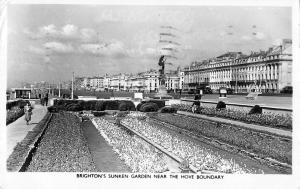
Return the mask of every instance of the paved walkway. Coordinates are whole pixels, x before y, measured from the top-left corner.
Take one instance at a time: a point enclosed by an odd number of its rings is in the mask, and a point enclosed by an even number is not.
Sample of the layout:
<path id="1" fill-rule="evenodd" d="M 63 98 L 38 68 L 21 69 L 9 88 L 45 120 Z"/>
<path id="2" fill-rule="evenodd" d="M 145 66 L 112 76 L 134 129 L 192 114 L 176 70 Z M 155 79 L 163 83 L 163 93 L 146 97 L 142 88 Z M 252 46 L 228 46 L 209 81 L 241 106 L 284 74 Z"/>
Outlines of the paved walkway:
<path id="1" fill-rule="evenodd" d="M 266 106 L 275 107 L 292 109 L 293 107 L 293 97 L 277 96 L 262 96 L 258 95 L 257 99 L 253 100 L 249 100 L 245 98 L 248 95 L 247 94 L 243 95 L 227 95 L 227 98 L 221 100 L 228 103 L 230 103 L 245 104 L 253 106 L 254 105 Z M 206 94 L 202 96 L 202 100 L 205 101 L 211 101 L 216 102 L 220 101 L 219 96 L 218 94 Z M 192 99 L 195 97 L 189 97 L 186 99 Z"/>
<path id="2" fill-rule="evenodd" d="M 189 116 L 196 117 L 204 119 L 213 121 L 217 121 L 230 124 L 236 125 L 247 128 L 260 131 L 267 133 L 278 135 L 280 136 L 292 138 L 292 132 L 290 131 L 273 128 L 269 127 L 261 126 L 253 124 L 250 124 L 238 121 L 227 119 L 222 118 L 218 117 L 210 117 L 205 115 L 199 114 L 194 114 L 189 112 L 183 111 L 177 111 L 178 114 L 181 114 Z"/>
<path id="3" fill-rule="evenodd" d="M 7 148 L 6 155 L 6 160 L 12 152 L 17 143 L 22 141 L 30 130 L 31 132 L 32 130 L 42 119 L 46 114 L 47 110 L 46 106 L 42 106 L 38 104 L 37 103 L 34 107 L 31 121 L 29 125 L 26 125 L 26 122 L 24 118 L 26 116 L 23 116 L 7 126 L 6 127 L 6 150 Z"/>

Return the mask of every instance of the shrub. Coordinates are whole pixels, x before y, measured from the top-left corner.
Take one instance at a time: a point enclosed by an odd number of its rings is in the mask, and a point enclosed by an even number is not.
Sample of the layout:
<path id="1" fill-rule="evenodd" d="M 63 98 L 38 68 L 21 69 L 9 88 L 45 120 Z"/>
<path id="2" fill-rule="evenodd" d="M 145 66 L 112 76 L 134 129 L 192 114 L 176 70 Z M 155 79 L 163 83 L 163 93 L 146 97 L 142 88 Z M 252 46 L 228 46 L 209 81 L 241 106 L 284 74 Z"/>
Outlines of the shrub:
<path id="1" fill-rule="evenodd" d="M 51 106 L 47 108 L 50 113 L 57 113 L 58 111 L 58 110 L 57 106 Z"/>
<path id="2" fill-rule="evenodd" d="M 159 112 L 162 113 L 176 113 L 177 111 L 177 109 L 173 107 L 164 107 L 160 109 Z"/>
<path id="3" fill-rule="evenodd" d="M 105 109 L 104 101 L 97 101 L 95 105 L 95 110 L 98 111 L 104 111 Z"/>
<path id="4" fill-rule="evenodd" d="M 219 101 L 217 104 L 216 109 L 219 110 L 226 109 L 226 105 L 223 101 Z"/>
<path id="5" fill-rule="evenodd" d="M 82 111 L 83 110 L 82 106 L 81 106 L 77 104 L 71 104 L 67 106 L 66 110 L 69 111 Z"/>
<path id="6" fill-rule="evenodd" d="M 97 101 L 93 101 L 95 100 L 91 101 L 84 101 L 83 105 L 83 109 L 86 110 L 95 110 L 95 106 Z"/>
<path id="7" fill-rule="evenodd" d="M 159 110 L 160 108 L 165 107 L 165 101 L 163 100 L 149 100 L 147 101 L 143 101 L 137 105 L 136 109 L 137 111 L 141 111 L 141 106 L 144 104 L 149 103 L 153 103 L 157 105 Z"/>
<path id="8" fill-rule="evenodd" d="M 165 101 L 163 100 L 148 100 L 150 101 L 146 101 L 146 103 L 154 103 L 158 106 L 158 110 L 159 109 L 163 107 L 165 107 Z"/>
<path id="9" fill-rule="evenodd" d="M 262 109 L 259 105 L 255 105 L 254 108 L 253 106 L 249 113 L 250 114 L 262 114 Z"/>
<path id="10" fill-rule="evenodd" d="M 146 103 L 145 103 L 141 106 L 140 111 L 145 112 L 154 112 L 158 111 L 159 108 L 157 104 L 150 102 Z"/>
<path id="11" fill-rule="evenodd" d="M 105 110 L 118 110 L 119 108 L 119 106 L 118 101 L 112 100 L 108 100 L 110 101 L 105 101 L 104 105 L 105 103 Z"/>
<path id="12" fill-rule="evenodd" d="M 119 108 L 117 108 L 121 111 L 135 111 L 135 106 L 133 102 L 131 101 L 120 101 Z"/>
<path id="13" fill-rule="evenodd" d="M 55 100 L 54 103 L 54 105 L 64 105 L 65 101 L 66 100 Z"/>
<path id="14" fill-rule="evenodd" d="M 13 107 L 18 106 L 18 105 L 20 101 L 20 100 L 16 101 L 8 102 L 6 104 L 6 110 L 9 110 Z"/>
<path id="15" fill-rule="evenodd" d="M 98 117 L 106 115 L 106 112 L 104 111 L 94 111 L 92 112 L 95 117 Z"/>
<path id="16" fill-rule="evenodd" d="M 23 109 L 26 104 L 29 103 L 29 104 L 31 103 L 27 100 L 22 100 L 17 102 L 20 102 L 18 104 L 19 108 Z"/>
<path id="17" fill-rule="evenodd" d="M 141 106 L 145 103 L 142 102 L 138 104 L 136 108 L 137 111 L 140 111 Z"/>

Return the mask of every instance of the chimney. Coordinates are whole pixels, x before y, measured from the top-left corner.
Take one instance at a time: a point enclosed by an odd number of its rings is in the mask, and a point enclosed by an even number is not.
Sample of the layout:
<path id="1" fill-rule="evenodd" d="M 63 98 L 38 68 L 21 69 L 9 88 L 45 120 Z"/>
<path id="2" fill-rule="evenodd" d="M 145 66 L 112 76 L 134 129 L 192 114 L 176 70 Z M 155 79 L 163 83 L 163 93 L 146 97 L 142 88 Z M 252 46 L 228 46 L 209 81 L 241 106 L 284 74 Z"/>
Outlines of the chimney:
<path id="1" fill-rule="evenodd" d="M 285 49 L 287 45 L 288 45 L 292 44 L 292 40 L 290 39 L 283 39 L 282 42 L 282 48 Z"/>

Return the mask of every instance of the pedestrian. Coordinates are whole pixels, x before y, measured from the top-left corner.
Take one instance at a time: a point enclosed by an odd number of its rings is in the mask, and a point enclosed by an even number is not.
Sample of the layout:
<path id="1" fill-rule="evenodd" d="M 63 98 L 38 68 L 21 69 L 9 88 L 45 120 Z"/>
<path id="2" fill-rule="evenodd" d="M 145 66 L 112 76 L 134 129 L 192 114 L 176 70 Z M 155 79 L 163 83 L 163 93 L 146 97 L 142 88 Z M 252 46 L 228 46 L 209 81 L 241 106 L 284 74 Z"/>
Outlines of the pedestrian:
<path id="1" fill-rule="evenodd" d="M 48 93 L 47 93 L 44 99 L 44 102 L 47 107 L 48 105 Z"/>
<path id="2" fill-rule="evenodd" d="M 201 95 L 196 94 L 194 98 L 194 102 L 192 106 L 192 112 L 195 113 L 199 113 L 200 107 L 200 105 Z"/>
<path id="3" fill-rule="evenodd" d="M 27 125 L 29 125 L 30 120 L 31 122 L 32 109 L 29 103 L 28 103 L 24 106 L 25 120 Z"/>

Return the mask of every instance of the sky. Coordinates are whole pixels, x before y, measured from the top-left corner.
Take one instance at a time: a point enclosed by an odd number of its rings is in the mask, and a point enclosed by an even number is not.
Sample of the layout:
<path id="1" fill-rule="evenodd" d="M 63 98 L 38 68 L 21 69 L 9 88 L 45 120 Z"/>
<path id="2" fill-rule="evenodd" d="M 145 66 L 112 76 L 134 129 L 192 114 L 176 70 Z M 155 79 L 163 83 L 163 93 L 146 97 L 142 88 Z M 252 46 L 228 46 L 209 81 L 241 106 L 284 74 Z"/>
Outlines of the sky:
<path id="1" fill-rule="evenodd" d="M 163 46 L 171 47 L 176 50 L 172 55 L 177 59 L 167 59 L 173 65 L 167 65 L 168 69 L 176 69 L 178 65 L 182 68 L 188 65 L 193 61 L 199 61 L 217 56 L 230 51 L 238 51 L 248 54 L 252 51 L 266 50 L 270 47 L 279 43 L 280 39 L 287 38 L 292 38 L 292 32 L 291 7 L 261 7 L 200 6 L 147 6 L 69 5 L 53 5 L 49 4 L 39 5 L 24 5 L 8 5 L 8 35 L 7 40 L 8 44 L 7 59 L 7 87 L 19 87 L 22 82 L 47 81 L 54 83 L 70 80 L 73 72 L 78 76 L 101 76 L 105 74 L 134 73 L 146 71 L 152 68 L 158 69 L 157 63 Z M 170 33 L 174 36 L 168 38 L 177 45 L 159 43 L 159 39 L 166 39 L 166 36 L 160 37 L 159 33 Z M 172 29 L 164 28 L 171 25 Z"/>

